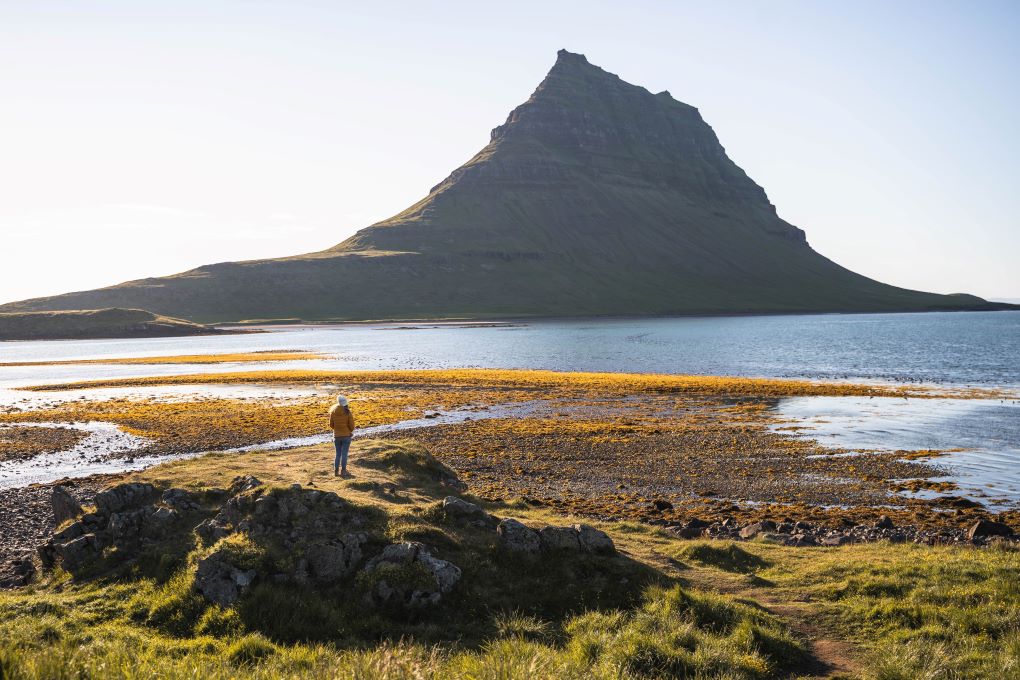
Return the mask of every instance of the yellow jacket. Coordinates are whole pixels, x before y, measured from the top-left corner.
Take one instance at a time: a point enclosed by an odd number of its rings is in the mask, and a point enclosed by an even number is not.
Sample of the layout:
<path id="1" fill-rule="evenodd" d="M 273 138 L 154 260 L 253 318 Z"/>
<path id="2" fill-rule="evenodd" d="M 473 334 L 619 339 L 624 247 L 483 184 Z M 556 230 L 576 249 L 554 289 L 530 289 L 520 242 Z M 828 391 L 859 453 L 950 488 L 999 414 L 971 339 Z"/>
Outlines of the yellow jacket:
<path id="1" fill-rule="evenodd" d="M 329 410 L 329 420 L 330 426 L 333 430 L 335 438 L 340 438 L 351 437 L 355 428 L 354 420 L 349 407 L 342 407 L 338 404 L 333 404 Z"/>

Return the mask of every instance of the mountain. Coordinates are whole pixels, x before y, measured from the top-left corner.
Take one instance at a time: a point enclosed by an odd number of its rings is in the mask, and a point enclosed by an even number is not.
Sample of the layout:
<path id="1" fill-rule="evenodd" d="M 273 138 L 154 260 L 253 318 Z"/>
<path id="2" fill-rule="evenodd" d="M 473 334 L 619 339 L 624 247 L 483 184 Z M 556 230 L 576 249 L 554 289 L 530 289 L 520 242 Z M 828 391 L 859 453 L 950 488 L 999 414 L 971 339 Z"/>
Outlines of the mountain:
<path id="1" fill-rule="evenodd" d="M 479 153 L 433 188 L 425 198 L 392 218 L 372 225 L 329 250 L 286 258 L 206 265 L 174 276 L 133 281 L 108 288 L 12 303 L 1 308 L 9 311 L 135 307 L 202 322 L 299 317 L 306 320 L 465 317 L 981 309 L 1002 307 L 968 295 L 939 295 L 896 288 L 853 273 L 811 250 L 803 231 L 781 219 L 761 188 L 729 159 L 714 132 L 695 108 L 676 100 L 667 92 L 651 93 L 589 63 L 583 55 L 560 51 L 555 65 L 527 102 L 516 108 Z"/>

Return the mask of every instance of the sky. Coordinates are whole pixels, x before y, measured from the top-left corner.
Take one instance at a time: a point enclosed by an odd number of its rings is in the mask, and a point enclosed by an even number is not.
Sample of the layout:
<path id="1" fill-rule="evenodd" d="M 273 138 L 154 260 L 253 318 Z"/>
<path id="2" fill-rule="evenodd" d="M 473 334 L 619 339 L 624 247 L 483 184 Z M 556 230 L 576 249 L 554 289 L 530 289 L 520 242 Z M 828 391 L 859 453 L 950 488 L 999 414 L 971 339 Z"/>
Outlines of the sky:
<path id="1" fill-rule="evenodd" d="M 0 0 L 0 302 L 97 287 L 148 276 L 171 274 L 212 262 L 282 256 L 321 250 L 412 204 L 488 142 L 490 131 L 533 91 L 552 65 L 559 47 L 584 54 L 593 63 L 653 92 L 668 89 L 675 98 L 699 108 L 734 161 L 764 188 L 784 219 L 804 229 L 814 249 L 852 270 L 895 285 L 944 293 L 968 292 L 990 298 L 1020 298 L 1020 2 L 967 2 L 673 1 L 364 2 L 272 0 Z"/>

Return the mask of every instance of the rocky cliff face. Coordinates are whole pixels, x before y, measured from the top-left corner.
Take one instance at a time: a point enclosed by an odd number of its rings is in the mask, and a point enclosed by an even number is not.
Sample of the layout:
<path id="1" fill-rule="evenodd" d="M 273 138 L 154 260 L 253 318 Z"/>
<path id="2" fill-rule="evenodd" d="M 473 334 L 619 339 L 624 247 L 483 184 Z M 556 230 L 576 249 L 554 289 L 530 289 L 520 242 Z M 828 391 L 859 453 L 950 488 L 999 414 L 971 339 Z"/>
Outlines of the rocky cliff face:
<path id="1" fill-rule="evenodd" d="M 6 305 L 11 310 L 132 306 L 204 322 L 262 318 L 351 319 L 570 315 L 975 309 L 996 307 L 975 297 L 935 295 L 891 287 L 850 272 L 810 249 L 803 231 L 779 218 L 763 190 L 729 159 L 714 132 L 695 109 L 664 92 L 653 94 L 589 63 L 583 55 L 560 51 L 555 65 L 530 98 L 493 131 L 488 145 L 411 207 L 326 251 L 282 259 L 211 265 L 170 277 L 131 282 L 110 288 Z"/>

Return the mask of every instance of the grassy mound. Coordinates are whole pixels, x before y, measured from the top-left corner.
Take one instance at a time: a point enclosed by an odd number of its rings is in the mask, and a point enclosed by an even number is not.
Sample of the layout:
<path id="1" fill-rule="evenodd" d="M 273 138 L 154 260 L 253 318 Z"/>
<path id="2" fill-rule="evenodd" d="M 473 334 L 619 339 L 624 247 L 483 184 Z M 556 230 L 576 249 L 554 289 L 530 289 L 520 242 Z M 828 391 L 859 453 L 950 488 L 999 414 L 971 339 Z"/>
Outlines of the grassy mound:
<path id="1" fill-rule="evenodd" d="M 210 334 L 222 332 L 211 327 L 138 309 L 106 308 L 108 309 L 0 313 L 0 340 L 32 340 L 177 336 Z"/>

